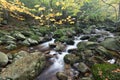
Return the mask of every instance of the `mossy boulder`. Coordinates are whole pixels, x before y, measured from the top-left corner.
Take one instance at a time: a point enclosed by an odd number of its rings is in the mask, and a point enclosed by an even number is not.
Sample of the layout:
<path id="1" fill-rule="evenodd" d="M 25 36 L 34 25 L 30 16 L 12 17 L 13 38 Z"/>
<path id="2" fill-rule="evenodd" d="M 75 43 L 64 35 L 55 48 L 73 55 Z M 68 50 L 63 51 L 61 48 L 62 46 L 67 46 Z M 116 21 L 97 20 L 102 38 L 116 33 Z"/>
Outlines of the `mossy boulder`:
<path id="1" fill-rule="evenodd" d="M 107 64 L 96 64 L 92 67 L 92 71 L 94 79 L 97 80 L 107 80 L 105 79 L 110 80 L 119 80 L 120 78 L 120 72 L 116 70 L 120 70 L 120 66 L 118 66 L 114 64 L 109 64 L 105 63 Z"/>
<path id="2" fill-rule="evenodd" d="M 74 63 L 79 62 L 80 58 L 81 57 L 74 55 L 76 54 L 67 54 L 66 56 L 65 54 L 64 61 L 65 63 L 73 65 Z"/>
<path id="3" fill-rule="evenodd" d="M 96 42 L 92 42 L 88 41 L 86 42 L 82 42 L 78 43 L 78 45 L 77 46 L 79 51 L 87 49 L 95 49 L 95 47 L 99 44 Z"/>
<path id="4" fill-rule="evenodd" d="M 71 36 L 75 35 L 75 31 L 71 28 L 65 28 L 63 29 L 59 29 L 54 32 L 54 38 L 59 38 L 63 36 L 73 37 Z"/>
<path id="5" fill-rule="evenodd" d="M 8 62 L 8 57 L 5 53 L 1 52 L 0 53 L 0 67 L 1 67 L 5 66 Z"/>
<path id="6" fill-rule="evenodd" d="M 0 76 L 2 80 L 8 80 L 6 79 L 15 80 L 31 80 L 35 79 L 36 75 L 37 77 L 43 69 L 45 65 L 45 57 L 41 54 L 43 53 L 37 52 L 29 54 L 28 55 L 23 57 L 23 58 L 17 60 L 11 64 L 6 67 L 1 73 Z"/>
<path id="7" fill-rule="evenodd" d="M 56 76 L 58 79 L 59 80 L 68 80 L 68 76 L 63 72 L 58 72 L 57 71 Z"/>
<path id="8" fill-rule="evenodd" d="M 108 38 L 106 39 L 102 42 L 101 43 L 102 46 L 110 50 L 119 51 L 120 51 L 120 37 L 115 37 L 117 38 Z"/>

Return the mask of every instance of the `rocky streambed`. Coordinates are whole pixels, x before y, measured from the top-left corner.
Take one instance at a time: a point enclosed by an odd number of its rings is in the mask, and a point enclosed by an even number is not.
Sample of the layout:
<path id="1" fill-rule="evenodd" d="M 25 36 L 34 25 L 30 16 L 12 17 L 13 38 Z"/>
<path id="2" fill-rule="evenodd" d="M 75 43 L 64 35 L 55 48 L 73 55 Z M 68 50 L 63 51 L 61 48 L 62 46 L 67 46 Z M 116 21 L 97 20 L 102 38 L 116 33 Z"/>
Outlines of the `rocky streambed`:
<path id="1" fill-rule="evenodd" d="M 16 51 L 14 55 L 12 52 L 8 52 L 8 54 L 3 53 L 4 51 L 0 53 L 0 79 L 3 80 L 8 80 L 6 79 L 15 80 L 66 80 L 119 80 L 120 72 L 120 37 L 111 33 L 111 32 L 100 29 L 94 28 L 94 26 L 90 27 L 92 28 L 79 29 L 73 28 L 69 28 L 57 29 L 56 31 L 52 32 L 50 30 L 46 29 L 42 29 L 32 28 L 32 33 L 31 30 L 27 32 L 25 31 L 20 31 L 19 35 L 7 34 L 4 35 L 11 39 L 9 40 L 4 41 L 4 38 L 0 39 L 2 44 L 6 43 L 5 48 L 10 50 L 16 48 L 19 44 L 26 45 L 30 47 L 28 48 L 23 51 Z M 16 46 L 16 47 L 10 46 L 12 44 Z M 10 40 L 10 44 L 5 42 L 9 42 Z"/>

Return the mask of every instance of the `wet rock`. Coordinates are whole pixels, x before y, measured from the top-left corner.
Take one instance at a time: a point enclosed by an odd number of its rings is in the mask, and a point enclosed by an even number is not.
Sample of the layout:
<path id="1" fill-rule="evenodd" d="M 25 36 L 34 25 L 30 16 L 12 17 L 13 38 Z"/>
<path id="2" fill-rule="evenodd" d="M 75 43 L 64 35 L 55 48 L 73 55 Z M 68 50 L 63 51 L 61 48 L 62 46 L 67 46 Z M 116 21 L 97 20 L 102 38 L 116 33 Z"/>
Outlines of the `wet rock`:
<path id="1" fill-rule="evenodd" d="M 50 48 L 55 48 L 56 46 L 56 44 L 54 43 L 52 43 L 50 44 L 49 45 Z"/>
<path id="2" fill-rule="evenodd" d="M 82 62 L 81 61 L 78 65 L 74 66 L 77 70 L 83 73 L 85 73 L 91 70 L 89 68 L 85 63 Z"/>
<path id="3" fill-rule="evenodd" d="M 67 75 L 63 72 L 58 72 L 57 71 L 56 76 L 58 79 L 59 80 L 68 80 L 68 79 Z"/>
<path id="4" fill-rule="evenodd" d="M 80 57 L 73 54 L 67 54 L 66 56 L 65 54 L 64 61 L 65 63 L 73 65 L 71 64 L 73 64 L 79 61 L 80 59 L 78 58 Z"/>
<path id="5" fill-rule="evenodd" d="M 79 39 L 83 40 L 86 40 L 90 38 L 90 36 L 89 36 L 85 35 L 87 36 L 83 36 Z"/>
<path id="6" fill-rule="evenodd" d="M 106 39 L 102 42 L 101 43 L 102 46 L 110 50 L 119 51 L 120 51 L 120 38 L 118 37 L 116 38 L 108 38 Z"/>
<path id="7" fill-rule="evenodd" d="M 77 49 L 70 49 L 69 48 L 68 53 L 72 53 L 76 54 L 77 53 Z"/>
<path id="8" fill-rule="evenodd" d="M 58 42 L 62 42 L 63 43 L 68 41 L 69 40 L 68 36 L 63 36 L 61 37 L 56 39 L 55 41 Z"/>
<path id="9" fill-rule="evenodd" d="M 8 62 L 8 57 L 5 53 L 1 52 L 0 53 L 0 67 L 1 67 L 5 66 Z"/>
<path id="10" fill-rule="evenodd" d="M 71 39 L 69 39 L 65 42 L 69 45 L 74 45 L 74 41 Z"/>
<path id="11" fill-rule="evenodd" d="M 59 43 L 55 43 L 57 44 L 55 48 L 56 51 L 61 51 L 65 50 L 65 45 L 61 43 L 57 42 Z"/>
<path id="12" fill-rule="evenodd" d="M 11 64 L 6 67 L 8 68 L 6 68 L 2 71 L 0 75 L 2 79 L 6 79 L 5 80 L 9 78 L 9 79 L 16 80 L 32 80 L 41 72 L 45 65 L 45 57 L 39 52 L 35 52 L 34 54 L 30 54 L 18 60 L 17 60 Z"/>

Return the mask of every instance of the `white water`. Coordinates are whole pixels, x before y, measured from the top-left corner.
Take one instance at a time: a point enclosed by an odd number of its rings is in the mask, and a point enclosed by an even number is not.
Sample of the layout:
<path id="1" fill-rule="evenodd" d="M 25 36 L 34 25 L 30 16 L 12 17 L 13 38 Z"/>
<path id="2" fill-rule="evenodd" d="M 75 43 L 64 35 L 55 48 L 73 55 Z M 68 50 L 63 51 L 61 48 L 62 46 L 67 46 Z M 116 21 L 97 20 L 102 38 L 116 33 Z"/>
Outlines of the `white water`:
<path id="1" fill-rule="evenodd" d="M 64 69 L 64 60 L 63 59 L 66 54 L 70 54 L 68 52 L 68 50 L 72 49 L 76 49 L 77 48 L 77 44 L 83 40 L 80 40 L 81 37 L 85 35 L 82 35 L 78 37 L 75 36 L 74 41 L 75 42 L 74 45 L 67 45 L 66 48 L 65 52 L 61 52 L 61 54 L 59 54 L 59 52 L 54 51 L 56 50 L 51 50 L 49 54 L 51 55 L 55 55 L 52 59 L 51 57 L 51 61 L 54 63 L 46 70 L 42 72 L 44 73 L 40 73 L 42 74 L 36 79 L 39 80 L 57 80 L 55 76 L 56 76 L 56 72 L 63 71 Z M 100 30 L 96 29 L 95 33 L 98 34 L 102 34 L 107 36 L 108 37 L 114 37 L 114 35 L 113 34 L 109 32 L 104 30 Z M 54 43 L 55 39 L 51 39 L 53 40 L 44 43 L 39 46 L 43 46 L 43 49 L 46 48 L 50 47 L 49 46 L 49 44 Z M 108 63 L 109 61 L 112 65 L 115 61 L 113 58 L 112 60 L 108 60 Z M 89 40 L 85 40 L 83 41 L 87 41 Z"/>

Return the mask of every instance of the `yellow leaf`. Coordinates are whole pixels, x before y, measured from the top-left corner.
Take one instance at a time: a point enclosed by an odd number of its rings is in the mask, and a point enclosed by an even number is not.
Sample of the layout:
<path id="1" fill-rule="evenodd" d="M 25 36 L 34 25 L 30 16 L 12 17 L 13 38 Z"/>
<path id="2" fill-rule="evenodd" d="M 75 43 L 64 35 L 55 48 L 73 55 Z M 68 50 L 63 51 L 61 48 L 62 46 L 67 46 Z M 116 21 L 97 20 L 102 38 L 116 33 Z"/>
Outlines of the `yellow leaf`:
<path id="1" fill-rule="evenodd" d="M 60 2 L 56 2 L 56 6 L 59 6 L 60 4 Z"/>
<path id="2" fill-rule="evenodd" d="M 37 10 L 40 11 L 45 10 L 45 7 L 41 7 Z"/>
<path id="3" fill-rule="evenodd" d="M 40 5 L 36 5 L 33 7 L 37 8 L 41 6 Z"/>

